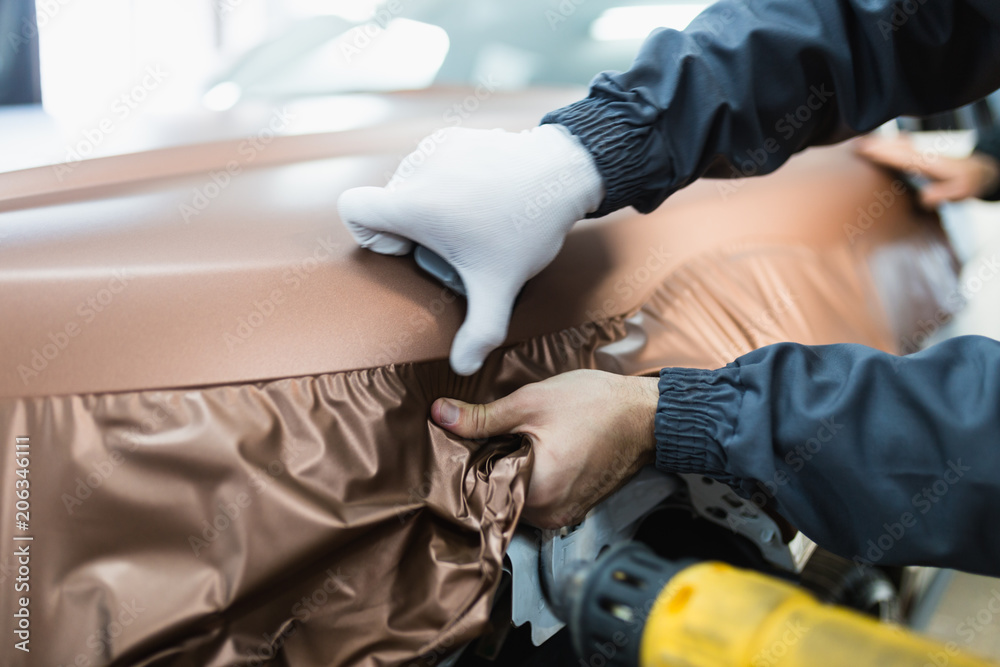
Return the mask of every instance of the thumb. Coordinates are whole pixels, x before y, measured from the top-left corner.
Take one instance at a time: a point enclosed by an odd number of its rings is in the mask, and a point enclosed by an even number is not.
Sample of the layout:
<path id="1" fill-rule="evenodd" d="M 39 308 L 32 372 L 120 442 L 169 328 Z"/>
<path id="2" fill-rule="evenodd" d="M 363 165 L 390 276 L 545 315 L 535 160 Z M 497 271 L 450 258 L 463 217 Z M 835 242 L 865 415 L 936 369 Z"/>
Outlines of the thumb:
<path id="1" fill-rule="evenodd" d="M 338 201 L 338 212 L 345 225 L 360 246 L 382 254 L 397 255 L 406 255 L 412 248 L 412 241 L 395 233 L 396 226 L 394 221 L 398 218 L 396 205 L 390 193 L 383 188 L 375 187 L 362 187 L 348 190 L 342 193 Z"/>
<path id="2" fill-rule="evenodd" d="M 915 160 L 918 154 L 912 145 L 908 138 L 886 139 L 879 137 L 869 136 L 858 141 L 854 148 L 856 153 L 878 164 L 891 168 L 901 170 L 910 170 L 919 169 L 920 165 Z"/>
<path id="3" fill-rule="evenodd" d="M 468 307 L 466 319 L 456 335 L 451 350 L 450 359 L 452 368 L 460 375 L 471 375 L 479 370 L 488 354 L 502 344 L 506 337 L 514 299 L 520 285 L 503 284 L 498 281 L 488 281 L 474 277 L 470 279 L 462 276 L 468 292 Z"/>
<path id="4" fill-rule="evenodd" d="M 514 407 L 509 396 L 488 404 L 470 404 L 455 399 L 441 398 L 432 403 L 431 414 L 434 421 L 447 430 L 467 439 L 482 439 L 514 432 L 521 427 L 521 416 Z"/>

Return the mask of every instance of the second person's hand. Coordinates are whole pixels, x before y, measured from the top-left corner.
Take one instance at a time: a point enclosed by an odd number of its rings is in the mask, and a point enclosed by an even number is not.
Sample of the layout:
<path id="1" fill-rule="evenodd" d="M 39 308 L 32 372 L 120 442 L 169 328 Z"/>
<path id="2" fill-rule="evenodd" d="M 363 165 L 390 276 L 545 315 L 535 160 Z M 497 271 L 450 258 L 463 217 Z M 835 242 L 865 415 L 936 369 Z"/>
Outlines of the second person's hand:
<path id="1" fill-rule="evenodd" d="M 976 153 L 964 158 L 952 158 L 935 154 L 926 155 L 917 149 L 907 136 L 891 139 L 870 136 L 858 141 L 856 151 L 862 156 L 878 164 L 900 171 L 912 173 L 928 178 L 931 182 L 920 189 L 919 195 L 922 203 L 929 208 L 935 208 L 946 202 L 954 202 L 981 197 L 994 190 L 1000 182 L 1000 163 L 990 156 Z"/>
<path id="2" fill-rule="evenodd" d="M 432 406 L 432 419 L 446 429 L 465 438 L 485 438 L 510 433 L 525 434 L 533 444 L 534 464 L 524 514 L 526 522 L 541 528 L 557 528 L 579 522 L 592 507 L 631 478 L 644 465 L 652 463 L 655 457 L 654 421 L 659 398 L 658 379 L 654 377 L 631 377 L 590 370 L 578 370 L 522 387 L 508 396 L 486 405 L 467 404 L 453 399 L 438 399 Z"/>

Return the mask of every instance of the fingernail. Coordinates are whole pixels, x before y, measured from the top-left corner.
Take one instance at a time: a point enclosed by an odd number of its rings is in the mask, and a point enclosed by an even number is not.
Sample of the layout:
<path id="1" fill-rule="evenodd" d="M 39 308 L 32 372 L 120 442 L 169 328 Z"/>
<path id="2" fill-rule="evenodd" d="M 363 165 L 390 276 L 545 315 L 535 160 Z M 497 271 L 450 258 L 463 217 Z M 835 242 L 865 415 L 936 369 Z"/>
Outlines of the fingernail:
<path id="1" fill-rule="evenodd" d="M 454 425 L 459 420 L 460 414 L 460 408 L 452 402 L 446 400 L 441 403 L 439 410 L 439 415 L 442 425 Z"/>

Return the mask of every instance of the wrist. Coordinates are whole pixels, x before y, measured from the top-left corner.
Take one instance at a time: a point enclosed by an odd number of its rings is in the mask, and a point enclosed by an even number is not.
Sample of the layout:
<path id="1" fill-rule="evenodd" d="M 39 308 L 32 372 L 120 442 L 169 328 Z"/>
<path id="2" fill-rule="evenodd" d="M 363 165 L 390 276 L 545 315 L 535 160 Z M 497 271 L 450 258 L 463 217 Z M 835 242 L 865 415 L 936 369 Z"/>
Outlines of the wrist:
<path id="1" fill-rule="evenodd" d="M 729 455 L 724 444 L 733 440 L 742 400 L 742 386 L 739 380 L 739 367 L 732 364 L 721 369 L 711 370 L 680 368 L 664 368 L 660 374 L 658 390 L 660 394 L 656 417 L 656 467 L 664 472 L 701 474 L 726 483 L 734 479 Z"/>
<path id="2" fill-rule="evenodd" d="M 589 217 L 601 217 L 627 206 L 634 206 L 639 212 L 648 213 L 655 209 L 665 196 L 651 195 L 648 186 L 649 179 L 655 178 L 657 182 L 667 184 L 666 189 L 671 192 L 678 188 L 675 174 L 651 168 L 665 161 L 662 155 L 672 153 L 665 136 L 654 136 L 655 128 L 649 124 L 637 121 L 634 115 L 623 112 L 623 104 L 605 96 L 592 95 L 550 113 L 543 118 L 542 122 L 565 126 L 590 153 L 602 177 L 606 191 L 599 208 L 591 213 Z M 650 107 L 649 114 L 641 113 L 647 119 L 656 111 Z"/>
<path id="3" fill-rule="evenodd" d="M 655 377 L 640 377 L 629 378 L 633 385 L 633 409 L 637 419 L 638 427 L 636 436 L 639 461 L 642 465 L 650 465 L 655 463 L 656 453 L 656 441 L 655 430 L 656 416 L 659 399 L 659 379 Z"/>
<path id="4" fill-rule="evenodd" d="M 565 189 L 561 196 L 579 205 L 580 219 L 597 210 L 605 198 L 605 187 L 603 179 L 592 156 L 580 140 L 561 124 L 546 124 L 535 128 L 531 131 L 544 142 L 541 149 L 552 155 L 558 156 L 559 173 L 558 178 L 560 189 Z"/>

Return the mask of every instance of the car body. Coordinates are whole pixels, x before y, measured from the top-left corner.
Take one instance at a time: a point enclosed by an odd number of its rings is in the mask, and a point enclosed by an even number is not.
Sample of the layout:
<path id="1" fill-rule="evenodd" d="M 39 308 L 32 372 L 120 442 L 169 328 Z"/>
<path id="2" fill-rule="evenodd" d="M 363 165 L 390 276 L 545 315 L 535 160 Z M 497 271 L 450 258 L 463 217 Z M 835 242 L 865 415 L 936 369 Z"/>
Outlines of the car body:
<path id="1" fill-rule="evenodd" d="M 643 375 L 667 366 L 714 368 L 771 342 L 860 343 L 898 353 L 941 311 L 958 266 L 934 215 L 919 210 L 901 181 L 859 160 L 847 146 L 810 150 L 771 176 L 743 181 L 700 181 L 646 217 L 629 210 L 576 225 L 557 259 L 527 285 L 515 309 L 508 340 L 472 379 L 453 375 L 446 355 L 464 312 L 464 301 L 418 269 L 411 258 L 383 257 L 358 248 L 336 216 L 338 194 L 359 185 L 384 185 L 402 158 L 415 149 L 429 152 L 447 111 L 477 96 L 475 87 L 428 90 L 249 106 L 150 130 L 141 141 L 77 162 L 29 166 L 0 173 L 0 350 L 0 436 L 5 454 L 28 437 L 31 456 L 3 456 L 2 537 L 31 536 L 32 654 L 1 648 L 4 664 L 281 665 L 441 663 L 484 631 L 500 581 L 516 571 L 504 554 L 517 533 L 538 551 L 552 536 L 517 527 L 530 473 L 530 447 L 517 436 L 485 444 L 460 440 L 429 422 L 429 403 L 440 395 L 491 401 L 526 383 L 580 367 Z M 801 569 L 808 554 L 788 551 L 795 530 L 739 498 L 727 512 L 776 527 L 769 536 L 726 529 L 728 514 L 669 535 L 675 550 L 701 551 L 699 531 L 722 531 L 759 550 L 757 562 Z M 579 88 L 490 94 L 461 124 L 466 127 L 530 128 L 544 112 L 581 95 Z M 8 492 L 24 467 L 30 467 L 30 527 L 12 524 L 18 499 Z M 647 510 L 628 519 L 635 531 L 657 532 Z M 10 619 L 18 602 L 5 594 L 0 609 Z M 688 482 L 673 480 L 668 501 Z"/>

